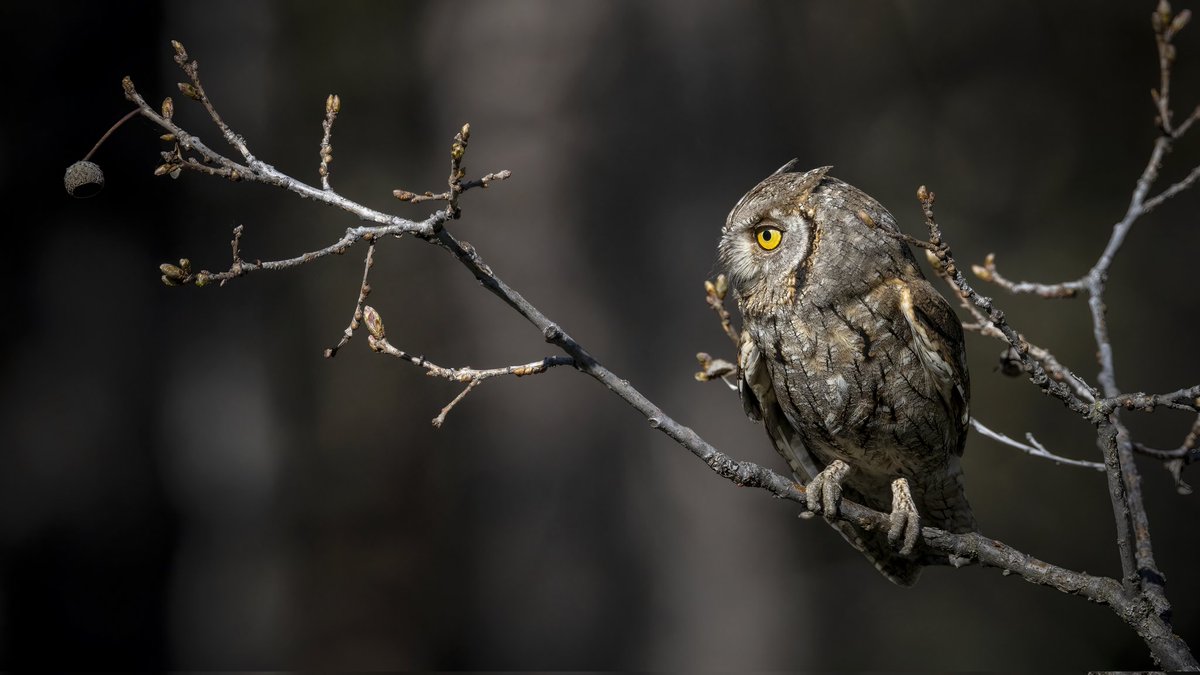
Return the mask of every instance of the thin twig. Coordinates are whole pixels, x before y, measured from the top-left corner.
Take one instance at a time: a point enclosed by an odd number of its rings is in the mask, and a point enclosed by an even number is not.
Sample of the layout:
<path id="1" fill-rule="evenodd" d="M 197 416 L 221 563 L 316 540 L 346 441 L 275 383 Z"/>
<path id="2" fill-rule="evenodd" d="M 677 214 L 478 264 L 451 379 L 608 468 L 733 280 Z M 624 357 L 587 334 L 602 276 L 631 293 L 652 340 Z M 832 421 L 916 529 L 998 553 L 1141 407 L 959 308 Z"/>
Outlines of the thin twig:
<path id="1" fill-rule="evenodd" d="M 1164 466 L 1173 477 L 1177 491 L 1181 494 L 1192 494 L 1192 487 L 1182 480 L 1182 469 L 1193 463 L 1200 462 L 1200 416 L 1197 416 L 1180 446 L 1170 450 L 1161 450 L 1148 447 L 1140 443 L 1133 443 L 1133 451 L 1163 461 Z"/>
<path id="2" fill-rule="evenodd" d="M 973 417 L 969 420 L 973 428 L 983 435 L 1004 444 L 1018 449 L 1032 456 L 1052 461 L 1056 464 L 1067 465 L 1104 471 L 1106 466 L 1102 463 L 1071 459 L 1059 456 L 1050 452 L 1030 434 L 1025 434 L 1029 444 L 1022 443 L 1003 434 L 990 429 Z"/>
<path id="3" fill-rule="evenodd" d="M 434 201 L 450 201 L 454 194 L 451 190 L 436 194 L 428 191 L 422 194 L 416 194 L 400 188 L 393 191 L 393 196 L 398 200 L 415 204 Z M 479 178 L 460 182 L 461 192 L 465 192 L 474 188 L 487 188 L 491 183 L 505 180 L 513 175 L 510 170 L 504 170 L 497 172 L 489 173 Z"/>
<path id="4" fill-rule="evenodd" d="M 190 83 L 178 83 L 179 90 L 190 98 L 198 101 L 203 105 L 229 145 L 239 152 L 250 167 L 254 168 L 258 162 L 250 151 L 244 137 L 237 134 L 226 124 L 210 101 L 199 78 L 199 66 L 196 61 L 191 60 L 184 47 L 180 42 L 173 40 L 171 43 L 176 53 L 174 59 L 176 63 L 190 79 Z"/>
<path id="5" fill-rule="evenodd" d="M 433 426 L 440 429 L 443 425 L 449 412 L 471 392 L 476 387 L 483 382 L 477 378 L 476 380 L 471 380 L 463 390 L 445 406 L 441 410 L 437 416 L 432 421 Z"/>
<path id="6" fill-rule="evenodd" d="M 141 111 L 137 108 L 134 108 L 123 116 L 106 131 L 81 161 L 89 161 L 94 154 L 109 137 L 122 125 Z"/>
<path id="7" fill-rule="evenodd" d="M 354 331 L 358 329 L 363 319 L 363 306 L 371 290 L 369 283 L 369 274 L 374 262 L 373 258 L 375 250 L 376 242 L 372 239 L 369 245 L 365 260 L 360 290 L 351 321 L 344 331 L 342 337 L 336 345 L 325 350 L 324 354 L 325 358 L 331 358 L 353 338 Z"/>
<path id="8" fill-rule="evenodd" d="M 123 81 L 126 97 L 138 107 L 142 115 L 169 132 L 182 149 L 198 153 L 203 161 L 193 160 L 181 167 L 222 176 L 230 179 L 276 186 L 313 200 L 339 208 L 365 221 L 375 223 L 383 227 L 369 229 L 375 234 L 411 234 L 423 237 L 432 236 L 447 221 L 448 215 L 444 210 L 435 212 L 423 221 L 415 221 L 378 211 L 346 198 L 332 190 L 324 190 L 307 184 L 279 171 L 271 166 L 256 160 L 253 168 L 239 163 L 213 150 L 196 137 L 181 128 L 150 106 L 136 90 L 130 78 L 126 77 Z M 215 165 L 224 169 L 222 173 L 208 165 Z"/>
<path id="9" fill-rule="evenodd" d="M 735 351 L 740 347 L 740 337 L 732 326 L 731 316 L 724 303 L 728 288 L 728 280 L 725 274 L 719 274 L 714 281 L 705 280 L 706 302 L 718 317 L 723 331 L 733 344 Z"/>
<path id="10" fill-rule="evenodd" d="M 983 265 L 972 265 L 972 271 L 975 276 L 986 282 L 991 282 L 1014 294 L 1033 294 L 1047 299 L 1056 298 L 1071 298 L 1084 288 L 1084 284 L 1078 280 L 1053 284 L 1045 284 L 1029 282 L 1014 282 L 1002 276 L 995 267 L 995 254 L 989 253 L 986 257 Z"/>
<path id="11" fill-rule="evenodd" d="M 322 123 L 323 135 L 319 152 L 321 160 L 318 171 L 323 189 L 327 191 L 332 190 L 329 179 L 330 173 L 329 165 L 333 160 L 331 140 L 332 127 L 340 110 L 340 96 L 331 93 L 327 98 L 325 107 L 326 111 L 325 117 Z"/>
<path id="12" fill-rule="evenodd" d="M 250 262 L 236 259 L 228 270 L 220 272 L 211 272 L 207 270 L 179 275 L 171 279 L 174 285 L 193 284 L 200 288 L 214 282 L 219 282 L 223 285 L 227 281 L 261 270 L 274 271 L 297 267 L 331 255 L 342 255 L 358 241 L 375 241 L 384 236 L 398 236 L 411 232 L 407 225 L 396 226 L 363 226 L 347 229 L 342 237 L 328 246 L 290 258 L 270 261 L 257 260 Z"/>
<path id="13" fill-rule="evenodd" d="M 364 306 L 363 311 L 363 321 L 369 331 L 368 344 L 373 351 L 399 358 L 426 370 L 427 375 L 467 384 L 467 387 L 445 406 L 433 421 L 433 425 L 440 428 L 451 410 L 460 402 L 477 386 L 487 379 L 509 375 L 517 377 L 539 374 L 557 366 L 576 365 L 575 360 L 569 356 L 546 357 L 538 361 L 524 364 L 487 369 L 474 369 L 469 367 L 453 368 L 444 367 L 433 363 L 421 356 L 414 355 L 396 347 L 387 340 L 383 322 L 378 312 L 372 306 Z"/>
<path id="14" fill-rule="evenodd" d="M 1200 166 L 1197 166 L 1183 179 L 1175 183 L 1156 196 L 1145 201 L 1141 207 L 1141 214 L 1145 215 L 1164 202 L 1172 197 L 1189 188 L 1200 178 Z M 1188 119 L 1190 123 L 1194 116 Z"/>
<path id="15" fill-rule="evenodd" d="M 1105 414 L 1120 408 L 1139 411 L 1149 412 L 1160 406 L 1175 409 L 1196 412 L 1200 411 L 1200 384 L 1192 387 L 1165 394 L 1154 394 L 1138 393 L 1124 394 L 1104 399 L 1096 403 L 1097 410 Z"/>

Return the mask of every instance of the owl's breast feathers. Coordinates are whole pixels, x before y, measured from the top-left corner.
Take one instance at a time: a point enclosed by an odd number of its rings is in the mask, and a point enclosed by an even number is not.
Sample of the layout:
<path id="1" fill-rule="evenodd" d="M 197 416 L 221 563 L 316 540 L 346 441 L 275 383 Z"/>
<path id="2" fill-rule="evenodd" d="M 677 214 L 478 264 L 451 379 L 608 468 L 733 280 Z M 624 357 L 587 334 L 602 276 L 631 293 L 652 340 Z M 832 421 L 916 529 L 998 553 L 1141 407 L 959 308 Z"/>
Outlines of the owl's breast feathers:
<path id="1" fill-rule="evenodd" d="M 936 311 L 918 309 L 918 299 L 928 300 L 933 291 L 923 279 L 915 282 L 892 278 L 883 281 L 863 296 L 852 296 L 822 306 L 801 301 L 779 310 L 750 327 L 785 413 L 810 446 L 827 462 L 837 457 L 881 479 L 903 476 L 919 480 L 923 473 L 961 453 L 968 421 L 968 393 L 961 347 L 961 325 L 954 323 L 944 326 L 930 319 Z M 957 328 L 958 342 L 952 338 Z"/>

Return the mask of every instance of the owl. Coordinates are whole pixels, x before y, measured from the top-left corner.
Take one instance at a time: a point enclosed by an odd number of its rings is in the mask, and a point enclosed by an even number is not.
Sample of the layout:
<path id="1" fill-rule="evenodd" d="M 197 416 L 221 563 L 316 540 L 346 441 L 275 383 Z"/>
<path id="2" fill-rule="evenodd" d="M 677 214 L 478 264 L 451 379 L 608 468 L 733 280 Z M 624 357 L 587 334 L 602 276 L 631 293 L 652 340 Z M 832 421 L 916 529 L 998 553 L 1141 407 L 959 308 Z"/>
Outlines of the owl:
<path id="1" fill-rule="evenodd" d="M 976 522 L 965 496 L 960 462 L 969 421 L 969 385 L 962 326 L 948 302 L 925 279 L 907 245 L 889 234 L 900 232 L 892 215 L 870 195 L 828 175 L 829 166 L 802 173 L 792 171 L 793 160 L 745 194 L 727 217 L 718 251 L 744 322 L 738 358 L 739 389 L 748 416 L 763 423 L 772 442 L 807 489 L 808 511 L 825 514 L 828 521 L 887 578 L 905 587 L 916 583 L 923 565 L 948 562 L 913 552 L 922 523 L 957 533 L 976 530 Z M 888 532 L 871 532 L 835 519 L 842 496 L 891 515 Z"/>

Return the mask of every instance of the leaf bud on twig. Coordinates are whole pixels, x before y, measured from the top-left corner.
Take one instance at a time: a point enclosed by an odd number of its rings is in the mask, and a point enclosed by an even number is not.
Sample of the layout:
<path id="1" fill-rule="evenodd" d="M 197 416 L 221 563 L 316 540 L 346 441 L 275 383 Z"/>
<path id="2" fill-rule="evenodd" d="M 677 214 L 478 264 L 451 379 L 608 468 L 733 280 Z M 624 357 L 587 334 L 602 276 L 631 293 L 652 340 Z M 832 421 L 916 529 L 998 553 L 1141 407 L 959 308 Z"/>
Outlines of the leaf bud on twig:
<path id="1" fill-rule="evenodd" d="M 717 276 L 715 283 L 715 289 L 718 298 L 723 300 L 727 294 L 728 288 L 728 280 L 726 275 L 722 273 Z"/>
<path id="2" fill-rule="evenodd" d="M 1171 23 L 1170 29 L 1170 33 L 1174 34 L 1177 33 L 1185 27 L 1189 21 L 1191 14 L 1190 10 L 1185 9 L 1178 14 Z"/>
<path id="3" fill-rule="evenodd" d="M 383 339 L 385 336 L 385 332 L 381 317 L 375 309 L 369 305 L 363 306 L 363 323 L 367 328 L 371 336 L 377 339 Z"/>
<path id="4" fill-rule="evenodd" d="M 160 264 L 160 271 L 163 276 L 164 280 L 168 279 L 175 282 L 181 281 L 188 275 L 185 271 L 179 267 L 169 263 Z"/>
<path id="5" fill-rule="evenodd" d="M 972 265 L 971 269 L 975 276 L 986 282 L 991 282 L 993 279 L 993 273 L 985 267 L 978 265 Z"/>
<path id="6" fill-rule="evenodd" d="M 200 93 L 191 83 L 179 82 L 177 85 L 181 93 L 190 98 L 197 101 L 201 100 Z"/>

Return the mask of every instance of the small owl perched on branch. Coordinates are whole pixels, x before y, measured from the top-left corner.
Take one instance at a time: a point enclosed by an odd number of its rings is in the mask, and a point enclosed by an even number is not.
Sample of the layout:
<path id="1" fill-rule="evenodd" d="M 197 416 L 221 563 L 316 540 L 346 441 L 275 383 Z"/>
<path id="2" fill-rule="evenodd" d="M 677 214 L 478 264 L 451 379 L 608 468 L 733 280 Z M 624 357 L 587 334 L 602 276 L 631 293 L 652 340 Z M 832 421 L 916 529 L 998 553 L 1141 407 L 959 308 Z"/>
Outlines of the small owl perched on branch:
<path id="1" fill-rule="evenodd" d="M 809 510 L 834 516 L 843 497 L 892 514 L 889 532 L 868 532 L 842 521 L 829 521 L 853 546 L 864 553 L 887 578 L 900 585 L 915 584 L 923 565 L 937 562 L 912 553 L 922 522 L 956 533 L 977 529 L 964 492 L 960 462 L 968 425 L 969 386 L 962 327 L 951 307 L 923 276 L 906 244 L 888 234 L 900 232 L 891 214 L 869 195 L 828 175 L 829 166 L 802 173 L 790 172 L 794 160 L 756 186 L 736 203 L 722 231 L 719 253 L 744 319 L 738 362 L 740 388 L 748 416 L 763 422 L 774 445 L 807 488 Z"/>

